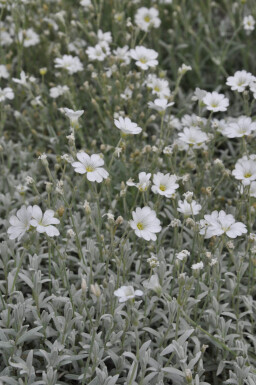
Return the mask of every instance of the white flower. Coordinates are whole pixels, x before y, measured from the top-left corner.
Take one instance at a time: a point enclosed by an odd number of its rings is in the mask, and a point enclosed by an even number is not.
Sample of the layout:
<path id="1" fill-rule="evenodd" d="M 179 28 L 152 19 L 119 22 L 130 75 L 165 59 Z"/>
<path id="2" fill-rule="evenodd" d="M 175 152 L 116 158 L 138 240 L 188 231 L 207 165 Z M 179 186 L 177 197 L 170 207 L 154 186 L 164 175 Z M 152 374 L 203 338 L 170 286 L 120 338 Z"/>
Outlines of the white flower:
<path id="1" fill-rule="evenodd" d="M 22 195 L 24 195 L 24 194 L 28 189 L 29 188 L 25 185 L 18 184 L 16 188 L 18 192 Z"/>
<path id="2" fill-rule="evenodd" d="M 143 294 L 144 293 L 140 290 L 133 290 L 135 289 L 131 286 L 123 286 L 118 289 L 114 291 L 114 295 L 118 297 L 119 297 L 119 301 L 120 303 L 125 302 L 130 299 L 136 298 L 134 297 L 136 296 L 142 296 Z"/>
<path id="3" fill-rule="evenodd" d="M 119 158 L 121 153 L 122 153 L 122 150 L 124 150 L 120 147 L 116 147 L 115 150 L 114 154 Z"/>
<path id="4" fill-rule="evenodd" d="M 253 94 L 254 99 L 256 99 L 256 81 L 252 81 L 254 82 L 251 82 L 249 86 L 250 90 Z"/>
<path id="5" fill-rule="evenodd" d="M 107 219 L 111 222 L 113 223 L 115 219 L 113 214 L 109 212 L 104 214 L 103 213 L 102 217 L 107 216 Z"/>
<path id="6" fill-rule="evenodd" d="M 194 193 L 190 191 L 188 191 L 183 194 L 183 195 L 186 201 L 190 203 L 192 202 L 192 200 Z"/>
<path id="7" fill-rule="evenodd" d="M 145 172 L 140 172 L 138 176 L 139 176 L 139 182 L 137 183 L 132 182 L 134 181 L 129 180 L 125 183 L 129 186 L 135 186 L 139 189 L 138 190 L 142 192 L 147 191 L 147 190 L 151 183 L 151 181 L 150 183 L 151 173 L 146 174 Z"/>
<path id="8" fill-rule="evenodd" d="M 187 72 L 192 70 L 192 67 L 187 65 L 183 63 L 181 67 L 178 68 L 178 73 L 179 75 L 183 75 Z"/>
<path id="9" fill-rule="evenodd" d="M 235 218 L 231 214 L 227 214 L 222 210 L 219 212 L 215 210 L 209 215 L 205 215 L 203 220 L 200 221 L 201 229 L 200 234 L 205 236 L 206 239 L 224 234 L 231 238 L 235 238 L 243 234 L 247 233 L 246 227 L 243 223 L 239 222 L 235 222 Z"/>
<path id="10" fill-rule="evenodd" d="M 197 101 L 201 102 L 206 95 L 207 93 L 208 92 L 197 87 L 192 97 L 193 102 L 194 101 Z"/>
<path id="11" fill-rule="evenodd" d="M 256 123 L 251 121 L 253 120 L 249 117 L 245 116 L 240 116 L 235 122 L 231 122 L 227 125 L 221 133 L 229 138 L 234 138 L 246 136 L 250 135 L 252 132 L 256 130 Z"/>
<path id="12" fill-rule="evenodd" d="M 176 258 L 181 261 L 185 260 L 189 255 L 190 257 L 190 252 L 187 250 L 185 249 L 180 252 L 176 254 Z"/>
<path id="13" fill-rule="evenodd" d="M 254 181 L 247 185 L 249 188 L 249 193 L 250 197 L 256 198 L 256 181 Z M 245 190 L 244 185 L 239 186 L 241 187 L 240 189 L 240 193 L 243 194 Z M 251 232 L 250 237 L 252 234 Z"/>
<path id="14" fill-rule="evenodd" d="M 37 33 L 36 34 L 32 28 L 27 29 L 29 30 L 20 30 L 18 34 L 18 39 L 20 43 L 23 43 L 23 46 L 26 47 L 34 46 L 40 42 L 39 36 Z"/>
<path id="15" fill-rule="evenodd" d="M 71 126 L 73 127 L 77 127 L 78 125 L 78 121 L 79 117 L 81 117 L 84 112 L 84 110 L 79 110 L 75 111 L 71 109 L 65 107 L 63 108 L 59 108 L 59 110 L 63 113 L 69 118 Z"/>
<path id="16" fill-rule="evenodd" d="M 0 67 L 0 79 L 2 78 L 7 79 L 9 77 L 9 73 L 6 66 L 1 64 Z"/>
<path id="17" fill-rule="evenodd" d="M 9 87 L 7 87 L 3 89 L 0 88 L 0 102 L 2 102 L 6 100 L 7 99 L 11 100 L 14 99 L 14 95 L 13 90 Z"/>
<path id="18" fill-rule="evenodd" d="M 255 20 L 253 16 L 251 15 L 247 15 L 249 16 L 245 16 L 243 20 L 243 26 L 245 31 L 250 32 L 254 30 L 255 26 Z"/>
<path id="19" fill-rule="evenodd" d="M 128 87 L 126 87 L 123 93 L 120 94 L 120 97 L 125 100 L 127 100 L 131 99 L 132 95 L 132 90 Z"/>
<path id="20" fill-rule="evenodd" d="M 157 59 L 158 55 L 158 54 L 155 50 L 151 49 L 147 49 L 146 47 L 142 46 L 138 46 L 134 48 L 136 49 L 131 49 L 130 52 L 131 57 L 136 61 L 135 64 L 143 70 L 147 70 L 150 67 L 155 67 L 158 63 Z"/>
<path id="21" fill-rule="evenodd" d="M 64 85 L 65 86 L 58 85 L 58 86 L 50 88 L 50 97 L 55 99 L 56 98 L 57 98 L 65 93 L 69 91 L 69 87 Z"/>
<path id="22" fill-rule="evenodd" d="M 170 199 L 175 192 L 175 190 L 179 188 L 179 186 L 176 182 L 177 180 L 177 176 L 175 175 L 170 175 L 169 173 L 165 174 L 159 172 L 156 174 L 154 174 L 153 178 L 153 182 L 154 184 L 151 189 L 155 194 L 159 194 L 164 196 Z"/>
<path id="23" fill-rule="evenodd" d="M 48 156 L 44 153 L 38 157 L 39 161 L 40 159 L 44 165 L 48 165 L 47 157 Z"/>
<path id="24" fill-rule="evenodd" d="M 109 176 L 109 173 L 103 168 L 100 166 L 104 165 L 104 161 L 98 154 L 94 154 L 90 156 L 87 153 L 83 152 L 79 152 L 77 155 L 77 160 L 78 158 L 79 162 L 73 162 L 72 165 L 75 169 L 75 172 L 82 174 L 88 173 L 87 174 L 87 179 L 90 181 L 100 183 Z"/>
<path id="25" fill-rule="evenodd" d="M 61 157 L 61 159 L 68 163 L 73 163 L 74 161 L 73 157 L 69 154 L 63 154 Z"/>
<path id="26" fill-rule="evenodd" d="M 11 34 L 6 31 L 1 31 L 1 35 L 0 44 L 2 46 L 10 46 L 8 45 L 12 44 L 13 40 L 11 36 Z"/>
<path id="27" fill-rule="evenodd" d="M 215 92 L 209 93 L 211 92 L 207 92 L 203 99 L 203 103 L 206 105 L 207 110 L 215 112 L 224 111 L 226 111 L 228 106 L 229 106 L 229 101 L 226 97 L 225 99 L 225 95 Z"/>
<path id="28" fill-rule="evenodd" d="M 151 241 L 155 241 L 157 238 L 155 233 L 156 233 L 160 232 L 162 228 L 161 229 L 160 221 L 156 216 L 156 214 L 154 210 L 147 206 L 146 206 L 142 208 L 136 208 L 136 210 L 132 212 L 133 220 L 130 221 L 130 224 L 133 230 L 135 230 L 135 234 L 139 237 L 144 239 L 148 241 L 153 240 Z"/>
<path id="29" fill-rule="evenodd" d="M 158 260 L 156 255 L 151 252 L 150 255 L 151 253 L 151 257 L 147 259 L 147 261 L 152 269 L 158 267 L 159 267 L 160 264 Z"/>
<path id="30" fill-rule="evenodd" d="M 54 226 L 52 225 L 57 224 L 61 223 L 60 222 L 59 219 L 55 218 L 54 215 L 54 211 L 52 210 L 46 210 L 44 214 L 43 215 L 42 211 L 39 206 L 35 205 L 34 205 L 32 209 L 32 218 L 30 222 L 31 225 L 37 229 L 35 230 L 39 233 L 45 233 L 50 237 L 58 236 L 60 234 L 58 229 Z"/>
<path id="31" fill-rule="evenodd" d="M 26 86 L 27 86 L 28 82 L 27 84 L 27 80 L 28 76 L 27 76 L 24 71 L 21 71 L 20 75 L 20 79 L 16 78 L 11 79 L 14 80 L 12 81 L 18 84 L 20 84 Z"/>
<path id="32" fill-rule="evenodd" d="M 106 32 L 104 33 L 100 28 L 97 33 L 98 43 L 103 47 L 105 47 L 109 45 L 112 41 L 112 39 L 111 32 Z"/>
<path id="33" fill-rule="evenodd" d="M 46 24 L 47 22 L 47 25 L 55 31 L 58 31 L 59 29 L 59 27 L 55 20 L 51 19 L 53 18 L 44 17 L 43 20 Z"/>
<path id="34" fill-rule="evenodd" d="M 181 125 L 185 127 L 189 127 L 194 126 L 192 127 L 199 128 L 199 130 L 201 126 L 206 126 L 207 122 L 207 119 L 200 117 L 195 114 L 190 114 L 192 115 L 186 114 L 182 117 L 181 121 Z"/>
<path id="35" fill-rule="evenodd" d="M 38 106 L 43 106 L 42 102 L 41 101 L 41 97 L 40 95 L 34 98 L 34 99 L 30 101 L 31 105 L 35 107 Z"/>
<path id="36" fill-rule="evenodd" d="M 69 52 L 73 52 L 78 55 L 79 55 L 81 49 L 85 47 L 87 45 L 85 41 L 84 40 L 80 38 L 76 38 L 72 43 L 71 41 L 68 45 L 68 48 Z"/>
<path id="37" fill-rule="evenodd" d="M 103 46 L 99 44 L 98 44 L 94 47 L 91 46 L 87 48 L 86 52 L 90 60 L 93 60 L 104 61 L 106 57 L 110 54 L 110 50 L 107 44 Z"/>
<path id="38" fill-rule="evenodd" d="M 112 74 L 116 72 L 118 68 L 117 68 L 116 64 L 113 64 L 111 67 L 107 68 L 105 68 L 106 73 L 105 71 L 105 73 L 108 78 L 111 78 L 112 75 L 114 75 Z"/>
<path id="39" fill-rule="evenodd" d="M 67 70 L 69 74 L 73 74 L 80 71 L 83 71 L 83 66 L 78 56 L 73 57 L 72 55 L 63 55 L 63 57 L 54 59 L 55 67 L 56 68 L 62 68 Z"/>
<path id="40" fill-rule="evenodd" d="M 196 201 L 194 200 L 190 203 L 186 200 L 183 201 L 179 200 L 178 203 L 178 208 L 177 210 L 185 216 L 196 215 L 199 213 L 202 207 L 200 204 L 196 203 Z"/>
<path id="41" fill-rule="evenodd" d="M 133 135 L 138 134 L 142 131 L 142 127 L 141 129 L 137 124 L 137 123 L 132 122 L 129 118 L 125 117 L 126 118 L 120 117 L 118 119 L 114 119 L 115 126 L 122 131 L 125 135 L 131 134 Z"/>
<path id="42" fill-rule="evenodd" d="M 254 180 L 250 185 L 250 196 L 256 198 L 256 183 Z"/>
<path id="43" fill-rule="evenodd" d="M 232 172 L 232 175 L 238 180 L 242 181 L 243 185 L 249 185 L 251 182 L 256 180 L 256 161 L 252 159 L 249 159 L 245 157 L 243 157 L 236 162 L 235 168 Z"/>
<path id="44" fill-rule="evenodd" d="M 9 236 L 10 239 L 14 239 L 18 238 L 19 241 L 22 237 L 30 227 L 30 221 L 32 217 L 32 206 L 25 207 L 27 206 L 24 205 L 17 211 L 16 216 L 11 216 L 9 220 L 9 221 L 11 225 L 8 229 L 7 232 Z"/>
<path id="45" fill-rule="evenodd" d="M 145 84 L 148 88 L 152 89 L 152 93 L 157 95 L 159 99 L 168 98 L 171 94 L 168 81 L 164 79 L 158 78 L 153 74 L 149 74 L 145 83 Z"/>
<path id="46" fill-rule="evenodd" d="M 222 133 L 227 126 L 227 125 L 229 122 L 229 118 L 225 119 L 227 120 L 223 119 L 220 120 L 216 119 L 212 119 L 211 123 L 211 127 L 215 130 L 216 130 L 221 133 Z"/>
<path id="47" fill-rule="evenodd" d="M 170 155 L 173 153 L 173 147 L 171 146 L 166 146 L 165 148 L 164 146 L 163 153 L 163 154 Z"/>
<path id="48" fill-rule="evenodd" d="M 203 269 L 204 265 L 203 262 L 198 262 L 200 263 L 193 264 L 191 267 L 192 270 L 194 270 L 198 271 L 202 269 Z"/>
<path id="49" fill-rule="evenodd" d="M 29 176 L 26 176 L 26 184 L 31 184 L 35 183 L 33 178 Z"/>
<path id="50" fill-rule="evenodd" d="M 92 5 L 91 0 L 81 0 L 80 3 L 81 6 L 84 7 L 85 11 L 86 10 Z"/>
<path id="51" fill-rule="evenodd" d="M 127 45 L 123 47 L 118 47 L 114 50 L 113 51 L 114 56 L 115 54 L 115 59 L 122 65 L 127 65 L 129 64 L 131 60 L 130 55 L 129 48 Z"/>
<path id="52" fill-rule="evenodd" d="M 167 108 L 175 104 L 172 102 L 168 103 L 167 99 L 155 99 L 154 102 L 148 102 L 148 104 L 149 108 L 153 109 L 159 112 L 163 112 L 166 111 Z"/>
<path id="53" fill-rule="evenodd" d="M 255 77 L 250 73 L 244 70 L 240 71 L 235 72 L 234 76 L 231 76 L 227 78 L 226 84 L 231 87 L 231 90 L 239 92 L 243 92 L 251 83 L 251 82 L 255 81 Z"/>
<path id="54" fill-rule="evenodd" d="M 196 149 L 201 148 L 204 142 L 205 142 L 209 139 L 206 133 L 205 133 L 198 127 L 191 127 L 189 128 L 185 127 L 183 132 L 178 133 L 179 139 L 183 142 Z"/>
<path id="55" fill-rule="evenodd" d="M 149 8 L 143 7 L 138 9 L 135 15 L 135 22 L 138 27 L 142 30 L 146 32 L 148 32 L 150 28 L 157 28 L 161 25 L 161 21 L 159 17 L 159 13 L 157 9 L 155 8 Z"/>
<path id="56" fill-rule="evenodd" d="M 160 284 L 159 279 L 157 274 L 153 274 L 148 280 L 143 281 L 143 285 L 146 289 L 155 291 L 158 294 L 160 294 L 162 290 L 162 288 Z"/>

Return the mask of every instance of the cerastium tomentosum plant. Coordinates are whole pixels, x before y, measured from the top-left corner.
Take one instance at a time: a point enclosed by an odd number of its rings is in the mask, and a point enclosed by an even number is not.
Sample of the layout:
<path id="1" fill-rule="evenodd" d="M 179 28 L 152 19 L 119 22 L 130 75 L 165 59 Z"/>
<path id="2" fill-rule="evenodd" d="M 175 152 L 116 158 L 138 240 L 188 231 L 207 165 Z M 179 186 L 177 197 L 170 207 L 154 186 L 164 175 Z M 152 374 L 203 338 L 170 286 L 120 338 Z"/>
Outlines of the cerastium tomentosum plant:
<path id="1" fill-rule="evenodd" d="M 53 384 L 114 385 L 220 385 L 224 384 L 251 385 L 256 384 L 255 327 L 256 229 L 256 132 L 255 109 L 256 88 L 255 59 L 255 8 L 252 1 L 193 1 L 164 0 L 140 1 L 78 0 L 74 1 L 0 0 L 0 144 L 1 178 L 0 208 L 1 216 L 0 267 L 0 383 L 14 385 Z"/>

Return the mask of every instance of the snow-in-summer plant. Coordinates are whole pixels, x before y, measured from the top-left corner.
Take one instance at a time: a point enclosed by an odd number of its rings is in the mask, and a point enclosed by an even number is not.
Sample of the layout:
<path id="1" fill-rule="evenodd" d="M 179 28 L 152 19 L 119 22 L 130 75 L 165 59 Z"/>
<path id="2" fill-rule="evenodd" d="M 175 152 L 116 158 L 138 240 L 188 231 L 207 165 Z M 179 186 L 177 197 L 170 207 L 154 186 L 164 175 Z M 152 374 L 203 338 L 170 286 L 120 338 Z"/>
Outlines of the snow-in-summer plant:
<path id="1" fill-rule="evenodd" d="M 160 0 L 156 1 L 68 0 L 0 0 L 0 317 L 0 385 L 71 385 L 256 385 L 256 316 L 256 111 L 255 28 L 256 12 L 254 0 L 196 1 Z"/>

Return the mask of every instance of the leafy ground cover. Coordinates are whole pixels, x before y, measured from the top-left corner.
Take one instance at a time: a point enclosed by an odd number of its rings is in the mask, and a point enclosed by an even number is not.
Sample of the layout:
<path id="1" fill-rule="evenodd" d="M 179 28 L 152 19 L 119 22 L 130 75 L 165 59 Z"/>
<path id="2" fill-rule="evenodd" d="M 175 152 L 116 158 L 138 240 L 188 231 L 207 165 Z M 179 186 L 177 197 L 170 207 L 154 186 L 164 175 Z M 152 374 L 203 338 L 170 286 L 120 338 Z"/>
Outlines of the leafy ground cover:
<path id="1" fill-rule="evenodd" d="M 0 383 L 13 385 L 55 384 L 112 385 L 185 385 L 256 384 L 255 289 L 256 265 L 256 194 L 255 101 L 256 97 L 255 44 L 256 1 L 208 0 L 80 0 L 0 0 L 0 156 L 1 160 L 0 231 Z"/>

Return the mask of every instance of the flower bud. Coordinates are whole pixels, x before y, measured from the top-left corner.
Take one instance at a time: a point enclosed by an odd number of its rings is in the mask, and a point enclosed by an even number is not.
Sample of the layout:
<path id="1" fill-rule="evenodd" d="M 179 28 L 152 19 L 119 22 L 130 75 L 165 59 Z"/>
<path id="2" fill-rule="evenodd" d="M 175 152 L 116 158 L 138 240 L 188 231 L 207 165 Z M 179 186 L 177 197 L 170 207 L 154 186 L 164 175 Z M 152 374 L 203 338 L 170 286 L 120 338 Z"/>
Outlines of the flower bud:
<path id="1" fill-rule="evenodd" d="M 58 216 L 61 217 L 62 217 L 65 211 L 65 208 L 63 206 L 59 207 L 59 209 L 57 211 Z"/>
<path id="2" fill-rule="evenodd" d="M 192 382 L 192 378 L 193 379 L 191 370 L 187 368 L 186 370 L 185 368 L 185 377 L 188 384 L 190 384 Z"/>
<path id="3" fill-rule="evenodd" d="M 52 190 L 52 183 L 47 181 L 46 183 L 45 181 L 46 189 L 47 193 L 50 193 Z"/>
<path id="4" fill-rule="evenodd" d="M 91 284 L 90 289 L 91 287 L 91 292 L 98 298 L 100 297 L 101 293 L 101 291 L 99 286 L 96 282 L 96 284 Z"/>
<path id="5" fill-rule="evenodd" d="M 41 163 L 45 166 L 49 166 L 48 165 L 47 155 L 44 153 L 37 158 L 43 162 Z"/>
<path id="6" fill-rule="evenodd" d="M 116 225 L 121 225 L 123 222 L 123 217 L 122 216 L 118 216 L 118 217 L 115 222 Z"/>
<path id="7" fill-rule="evenodd" d="M 71 229 L 70 228 L 67 232 L 67 237 L 72 238 L 76 237 L 75 236 L 75 232 Z"/>
<path id="8" fill-rule="evenodd" d="M 81 288 L 83 293 L 85 294 L 87 290 L 88 289 L 86 280 L 83 278 L 82 277 L 81 284 Z"/>
<path id="9" fill-rule="evenodd" d="M 39 71 L 41 76 L 44 76 L 47 72 L 47 68 L 45 67 L 42 68 L 41 67 Z"/>
<path id="10" fill-rule="evenodd" d="M 85 210 L 86 214 L 88 214 L 88 216 L 91 212 L 91 210 L 89 202 L 86 200 L 85 201 L 83 207 Z"/>

